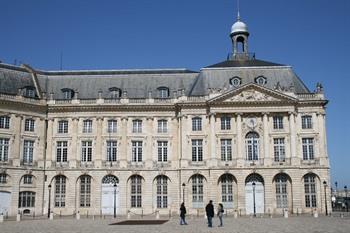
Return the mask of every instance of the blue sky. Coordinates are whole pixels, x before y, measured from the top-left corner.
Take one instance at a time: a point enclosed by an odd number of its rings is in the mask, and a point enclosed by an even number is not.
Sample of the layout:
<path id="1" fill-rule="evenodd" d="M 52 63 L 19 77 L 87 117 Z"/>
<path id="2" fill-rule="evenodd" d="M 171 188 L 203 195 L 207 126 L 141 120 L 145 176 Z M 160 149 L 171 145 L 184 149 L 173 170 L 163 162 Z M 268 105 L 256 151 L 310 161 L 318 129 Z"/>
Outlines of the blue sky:
<path id="1" fill-rule="evenodd" d="M 0 60 L 6 63 L 27 63 L 35 68 L 49 70 L 60 70 L 60 57 L 63 53 L 63 69 L 116 69 L 139 68 L 178 68 L 183 67 L 194 70 L 224 60 L 231 47 L 229 36 L 230 28 L 236 17 L 236 0 L 83 0 L 0 0 Z M 328 151 L 331 161 L 332 184 L 337 180 L 341 188 L 346 184 L 350 187 L 350 153 L 347 147 L 350 143 L 350 125 L 349 121 L 350 109 L 350 77 L 349 73 L 350 39 L 350 0 L 241 0 L 241 19 L 248 24 L 251 35 L 249 39 L 249 50 L 256 53 L 257 58 L 274 62 L 291 65 L 308 87 L 313 91 L 317 82 L 322 82 L 326 95 L 330 102 L 327 108 Z"/>

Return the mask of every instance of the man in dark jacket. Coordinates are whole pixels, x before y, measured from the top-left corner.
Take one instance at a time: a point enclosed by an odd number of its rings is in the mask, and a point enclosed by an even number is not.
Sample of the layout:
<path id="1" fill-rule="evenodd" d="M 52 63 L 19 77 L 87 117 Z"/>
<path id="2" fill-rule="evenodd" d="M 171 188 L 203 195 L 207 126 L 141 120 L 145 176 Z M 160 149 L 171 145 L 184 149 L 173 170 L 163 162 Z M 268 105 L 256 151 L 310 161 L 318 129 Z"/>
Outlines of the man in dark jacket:
<path id="1" fill-rule="evenodd" d="M 208 223 L 208 227 L 212 227 L 212 219 L 214 216 L 214 207 L 212 203 L 212 200 L 210 200 L 206 207 L 206 212 Z"/>

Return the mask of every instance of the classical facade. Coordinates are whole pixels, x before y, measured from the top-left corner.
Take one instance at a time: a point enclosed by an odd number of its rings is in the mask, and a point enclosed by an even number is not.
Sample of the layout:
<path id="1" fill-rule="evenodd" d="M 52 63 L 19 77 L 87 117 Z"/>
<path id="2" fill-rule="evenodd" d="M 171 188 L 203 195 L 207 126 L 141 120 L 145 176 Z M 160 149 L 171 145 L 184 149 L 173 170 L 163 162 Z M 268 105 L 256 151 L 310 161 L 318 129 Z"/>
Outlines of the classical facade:
<path id="1" fill-rule="evenodd" d="M 277 213 L 287 210 L 291 213 L 325 212 L 325 205 L 330 207 L 329 186 L 330 176 L 326 142 L 325 111 L 325 100 L 321 84 L 311 93 L 289 66 L 256 59 L 248 50 L 249 33 L 246 25 L 238 18 L 231 29 L 232 53 L 226 61 L 203 68 L 198 72 L 182 69 L 59 71 L 47 71 L 37 70 L 25 65 L 19 67 L 0 63 L 0 213 L 13 216 L 17 213 L 42 215 L 47 213 L 49 205 L 54 214 L 70 215 L 79 212 L 83 214 L 113 214 L 115 206 L 118 216 L 129 213 L 150 214 L 158 210 L 160 214 L 178 214 L 179 205 L 184 201 L 190 214 L 203 214 L 206 203 L 210 200 L 223 203 L 228 213 L 252 214 Z"/>

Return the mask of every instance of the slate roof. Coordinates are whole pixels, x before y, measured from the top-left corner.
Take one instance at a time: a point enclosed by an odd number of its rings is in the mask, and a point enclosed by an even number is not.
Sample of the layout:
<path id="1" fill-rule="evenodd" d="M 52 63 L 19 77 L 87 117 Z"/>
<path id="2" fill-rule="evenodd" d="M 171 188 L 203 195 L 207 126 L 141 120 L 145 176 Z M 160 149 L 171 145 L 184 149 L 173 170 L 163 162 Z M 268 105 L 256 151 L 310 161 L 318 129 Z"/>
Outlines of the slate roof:
<path id="1" fill-rule="evenodd" d="M 107 99 L 110 95 L 109 88 L 115 87 L 127 92 L 127 98 L 148 98 L 150 91 L 153 98 L 158 98 L 157 87 L 168 87 L 170 96 L 173 97 L 174 93 L 184 90 L 186 96 L 200 96 L 207 95 L 212 89 L 226 89 L 235 88 L 230 85 L 230 79 L 236 76 L 240 77 L 242 81 L 242 85 L 254 82 L 255 78 L 259 76 L 264 76 L 267 80 L 266 87 L 273 89 L 277 86 L 296 93 L 310 93 L 308 89 L 289 66 L 274 63 L 255 59 L 250 60 L 229 60 L 205 67 L 198 72 L 185 69 L 145 69 L 123 70 L 61 71 L 46 71 L 36 70 L 37 77 L 42 91 L 48 93 L 54 93 L 54 99 L 63 99 L 63 94 L 62 89 L 69 88 L 79 92 L 78 98 L 85 99 L 94 99 L 98 97 L 98 92 L 102 90 L 102 97 Z M 25 68 L 0 63 L 0 93 L 12 94 L 16 94 L 19 88 L 27 86 L 34 86 L 31 75 Z"/>

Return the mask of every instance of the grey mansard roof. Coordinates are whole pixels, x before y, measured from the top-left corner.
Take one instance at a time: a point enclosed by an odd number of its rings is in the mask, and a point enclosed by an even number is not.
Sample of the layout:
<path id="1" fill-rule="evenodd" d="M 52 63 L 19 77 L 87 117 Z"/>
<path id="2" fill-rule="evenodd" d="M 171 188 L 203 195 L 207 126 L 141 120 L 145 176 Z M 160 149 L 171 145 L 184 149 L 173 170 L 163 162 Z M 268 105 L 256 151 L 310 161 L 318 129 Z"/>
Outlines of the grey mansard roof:
<path id="1" fill-rule="evenodd" d="M 53 93 L 55 99 L 63 99 L 63 94 L 62 89 L 68 88 L 78 92 L 78 98 L 83 99 L 94 99 L 98 97 L 98 92 L 102 91 L 102 97 L 106 98 L 110 97 L 109 88 L 114 87 L 119 88 L 122 92 L 126 92 L 127 98 L 148 98 L 150 94 L 154 98 L 158 98 L 157 88 L 162 87 L 167 87 L 171 98 L 176 92 L 178 96 L 182 92 L 188 96 L 200 96 L 207 95 L 212 90 L 219 90 L 232 89 L 230 82 L 231 77 L 240 77 L 242 85 L 254 82 L 256 77 L 260 76 L 264 76 L 267 81 L 265 87 L 272 89 L 281 88 L 296 93 L 310 93 L 308 89 L 289 66 L 254 59 L 242 61 L 238 60 L 229 60 L 203 68 L 198 72 L 182 69 L 162 69 L 106 70 L 84 71 L 45 71 L 35 70 L 41 91 L 48 94 Z M 29 70 L 21 67 L 4 64 L 0 64 L 0 93 L 17 95 L 19 89 L 29 86 L 35 87 L 35 81 Z"/>

